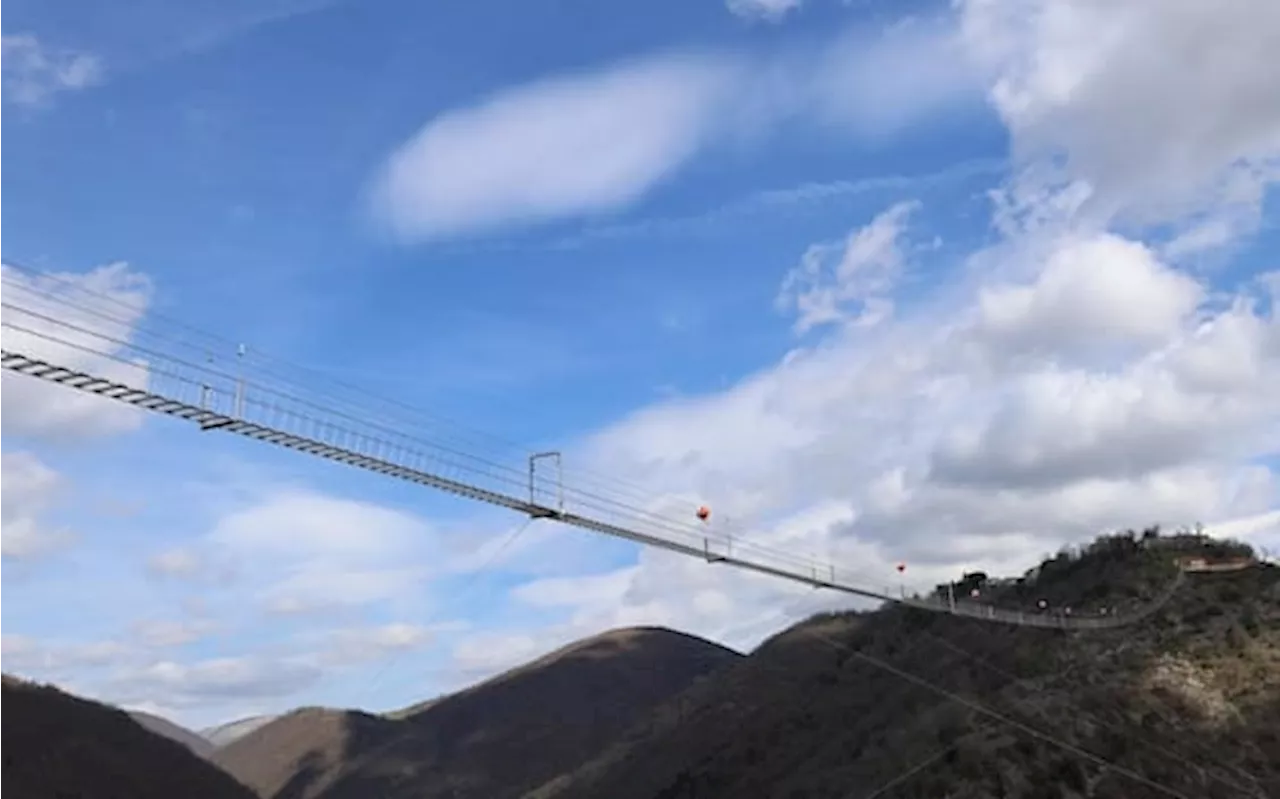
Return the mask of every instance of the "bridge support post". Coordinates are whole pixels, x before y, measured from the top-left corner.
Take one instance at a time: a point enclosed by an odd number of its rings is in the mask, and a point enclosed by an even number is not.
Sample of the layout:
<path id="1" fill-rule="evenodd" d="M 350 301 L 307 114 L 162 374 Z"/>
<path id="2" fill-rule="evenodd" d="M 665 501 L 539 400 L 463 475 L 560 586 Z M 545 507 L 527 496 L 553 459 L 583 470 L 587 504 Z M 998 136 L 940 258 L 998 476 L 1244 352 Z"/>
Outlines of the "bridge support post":
<path id="1" fill-rule="evenodd" d="M 233 416 L 240 419 L 244 419 L 245 393 L 245 384 L 243 360 L 246 353 L 246 345 L 240 344 L 237 350 L 237 378 L 235 394 Z"/>
<path id="2" fill-rule="evenodd" d="M 561 453 L 556 450 L 532 454 L 529 458 L 528 464 L 529 492 L 529 500 L 531 504 L 538 505 L 536 482 L 536 464 L 539 459 L 554 459 L 556 470 L 556 496 L 557 510 L 563 514 L 564 508 L 564 499 L 563 476 Z"/>

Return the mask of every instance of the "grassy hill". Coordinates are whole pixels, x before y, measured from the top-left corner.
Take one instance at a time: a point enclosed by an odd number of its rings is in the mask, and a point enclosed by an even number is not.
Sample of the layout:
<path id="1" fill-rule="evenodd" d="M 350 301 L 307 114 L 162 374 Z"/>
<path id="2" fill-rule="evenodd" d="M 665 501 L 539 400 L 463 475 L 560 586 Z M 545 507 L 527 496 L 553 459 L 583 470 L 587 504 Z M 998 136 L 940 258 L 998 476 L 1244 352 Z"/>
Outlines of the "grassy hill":
<path id="1" fill-rule="evenodd" d="M 594 757 L 611 742 L 664 701 L 742 658 L 739 654 L 701 639 L 663 629 L 639 628 L 614 631 L 576 643 L 461 692 L 380 717 L 356 712 L 308 709 L 285 715 L 216 752 L 214 761 L 271 799 L 386 797 L 473 797 L 491 799 L 514 797 Z"/>
<path id="2" fill-rule="evenodd" d="M 249 799 L 255 795 L 235 779 L 204 760 L 181 743 L 148 730 L 123 711 L 67 694 L 53 687 L 26 682 L 6 675 L 3 680 L 3 786 L 7 799 L 42 799 L 91 797 L 99 799 Z"/>
<path id="3" fill-rule="evenodd" d="M 1069 632 L 995 625 L 898 607 L 870 613 L 825 614 L 778 635 L 720 678 L 684 692 L 598 757 L 530 792 L 532 799 L 688 799 L 706 797 L 816 799 L 820 797 L 1023 798 L 1277 797 L 1280 789 L 1280 569 L 1256 564 L 1236 571 L 1191 575 L 1162 611 L 1136 627 L 1102 632 Z M 1103 538 L 1082 552 L 1064 552 L 1018 579 L 982 582 L 981 594 L 1001 606 L 1097 608 L 1135 607 L 1155 595 L 1176 575 L 1174 559 L 1192 554 L 1218 560 L 1247 556 L 1248 548 L 1187 537 L 1162 539 L 1152 534 Z"/>

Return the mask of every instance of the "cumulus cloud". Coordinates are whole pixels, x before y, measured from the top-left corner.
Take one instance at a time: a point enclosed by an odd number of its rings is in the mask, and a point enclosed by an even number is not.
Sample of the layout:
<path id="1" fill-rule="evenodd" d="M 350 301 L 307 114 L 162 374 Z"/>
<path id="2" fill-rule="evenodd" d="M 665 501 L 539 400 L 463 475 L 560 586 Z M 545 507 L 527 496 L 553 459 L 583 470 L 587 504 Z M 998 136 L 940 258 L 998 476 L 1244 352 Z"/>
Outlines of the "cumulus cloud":
<path id="1" fill-rule="evenodd" d="M 148 387 L 147 365 L 133 360 L 127 348 L 151 300 L 151 281 L 122 263 L 113 263 L 82 274 L 58 273 L 37 276 L 6 265 L 0 266 L 3 274 L 5 306 L 3 312 L 5 349 L 140 388 Z M 6 434 L 65 440 L 116 434 L 135 430 L 142 424 L 142 412 L 118 402 L 67 389 L 6 371 L 2 377 L 3 429 Z"/>
<path id="2" fill-rule="evenodd" d="M 897 483 L 899 497 L 879 500 L 880 516 L 904 515 L 892 509 L 918 495 L 912 486 L 969 483 L 975 492 L 1026 489 L 1058 491 L 1088 480 L 1167 478 L 1197 480 L 1199 475 L 1171 470 L 1208 458 L 1239 462 L 1273 451 L 1280 411 L 1274 402 L 1280 370 L 1272 342 L 1278 324 L 1273 313 L 1244 300 L 1220 311 L 1191 305 L 1206 293 L 1191 277 L 1161 271 L 1145 288 L 1168 287 L 1169 304 L 1150 294 L 1155 310 L 1130 310 L 1132 281 L 1102 279 L 1079 322 L 1141 343 L 1095 369 L 1073 361 L 1082 335 L 1057 308 L 1079 302 L 1081 291 L 1046 291 L 1038 314 L 1025 313 L 1027 303 L 1018 300 L 993 328 L 1015 334 L 977 337 L 966 346 L 982 349 L 983 359 L 1004 361 L 1002 369 L 983 369 L 956 354 L 958 338 L 977 320 L 989 319 L 991 290 L 979 290 L 964 303 L 945 309 L 928 303 L 887 331 L 845 330 L 838 340 L 792 354 L 784 363 L 748 378 L 727 393 L 650 408 L 588 442 L 584 455 L 602 467 L 609 463 L 665 492 L 683 485 L 705 497 L 725 497 L 733 486 L 751 499 L 724 512 L 760 521 L 790 505 L 855 494 L 858 486 L 878 486 L 885 497 Z M 1042 358 L 1008 364 L 1006 350 L 1033 342 Z M 1217 494 L 1202 492 L 1196 509 L 1178 501 L 1177 508 L 1200 517 L 1216 508 Z M 886 523 L 881 534 L 897 541 L 933 534 L 927 528 L 891 531 Z M 1098 503 L 1126 503 L 1118 491 L 1090 493 Z M 1114 505 L 1117 515 L 1134 520 L 1143 504 Z M 1158 497 L 1147 513 L 1161 516 Z M 1098 518 L 1082 507 L 1080 516 Z"/>
<path id="3" fill-rule="evenodd" d="M 796 312 L 795 332 L 802 334 L 821 325 L 844 321 L 865 325 L 875 324 L 892 312 L 892 303 L 889 296 L 903 268 L 904 258 L 900 242 L 908 216 L 919 204 L 907 202 L 897 204 L 883 212 L 865 226 L 851 233 L 839 244 L 824 243 L 810 246 L 801 257 L 800 264 L 789 272 L 783 283 L 777 303 L 779 308 Z M 848 306 L 857 302 L 860 312 L 851 318 Z"/>
<path id="4" fill-rule="evenodd" d="M 1034 0 L 1015 4 L 990 0 L 961 0 L 961 33 L 967 51 L 990 75 L 990 98 L 1011 132 L 1016 154 L 1025 161 L 1065 155 L 1069 177 L 1089 185 L 1094 212 L 1104 218 L 1117 214 L 1149 222 L 1199 211 L 1256 221 L 1262 187 L 1280 177 L 1280 97 L 1274 88 L 1274 54 L 1280 23 L 1280 6 L 1269 0 L 1230 0 L 1218 4 L 1193 0 Z"/>
<path id="5" fill-rule="evenodd" d="M 1016 574 L 1060 547 L 1117 527 L 1172 526 L 1266 512 L 1280 503 L 1280 478 L 1261 463 L 1280 449 L 1280 349 L 1274 345 L 1280 324 L 1269 304 L 1245 295 L 1223 307 L 1198 280 L 1157 261 L 1137 242 L 1106 237 L 1091 243 L 1133 260 L 1133 274 L 1065 279 L 1061 258 L 1048 257 L 1030 282 L 1031 300 L 1011 303 L 1019 312 L 996 314 L 1003 324 L 985 328 L 992 295 L 1007 284 L 976 285 L 959 302 L 925 303 L 876 330 L 850 327 L 723 392 L 653 406 L 592 437 L 569 458 L 647 487 L 654 496 L 708 497 L 719 515 L 733 519 L 716 532 L 769 547 L 777 558 L 810 555 L 837 565 L 846 580 L 883 593 L 924 591 L 968 568 Z M 787 620 L 861 601 L 658 551 L 644 550 L 636 565 L 522 583 L 509 594 L 513 606 L 564 613 L 564 619 L 533 636 L 520 632 L 461 641 L 453 653 L 458 664 L 479 674 L 612 626 L 663 623 L 748 649 Z M 1081 308 L 1080 324 L 1108 329 L 1123 346 L 1097 361 L 1093 339 L 1067 323 L 1072 305 Z M 1150 299 L 1155 308 L 1131 310 L 1137 296 Z M 1009 355 L 1030 349 L 1041 357 L 1020 359 Z M 695 505 L 691 497 L 674 507 L 677 514 Z"/>
<path id="6" fill-rule="evenodd" d="M 996 284 L 981 290 L 976 332 L 990 347 L 1008 354 L 1082 356 L 1115 348 L 1148 348 L 1167 341 L 1177 333 L 1204 299 L 1204 288 L 1192 278 L 1161 263 L 1147 246 L 1109 233 L 1089 236 L 1066 236 L 1052 245 L 1035 280 L 1026 284 Z"/>
<path id="7" fill-rule="evenodd" d="M 1239 2 L 1209 9 L 1200 4 L 1112 3 L 1035 2 L 1009 5 L 972 0 L 959 5 L 966 45 L 988 71 L 993 102 L 1012 132 L 1019 167 L 992 207 L 1001 241 L 961 262 L 927 264 L 939 285 L 914 304 L 871 326 L 846 325 L 721 392 L 659 403 L 591 436 L 569 455 L 571 463 L 612 473 L 660 495 L 707 502 L 734 521 L 722 530 L 793 553 L 811 552 L 859 572 L 862 586 L 887 591 L 924 589 L 969 567 L 1014 574 L 1057 548 L 1117 527 L 1194 525 L 1267 537 L 1280 501 L 1280 478 L 1271 467 L 1280 444 L 1280 329 L 1272 278 L 1227 287 L 1181 263 L 1186 253 L 1239 242 L 1251 229 L 1240 214 L 1260 212 L 1259 192 L 1280 153 L 1272 116 L 1278 98 L 1257 96 L 1268 82 L 1262 43 L 1278 29 L 1270 9 Z M 516 606 L 565 609 L 569 619 L 548 629 L 546 642 L 623 623 L 665 623 L 748 647 L 764 633 L 740 622 L 772 609 L 789 618 L 805 614 L 804 589 L 646 550 L 636 566 L 523 584 L 510 594 Z M 895 227 L 873 224 L 852 229 L 844 245 L 820 244 L 787 279 L 782 302 L 808 326 L 845 319 L 837 297 L 852 299 L 854 319 L 874 292 L 839 269 L 853 242 L 879 242 L 880 294 L 898 268 Z M 1203 51 L 1208 64 L 1202 72 L 1184 53 Z M 1239 54 L 1219 45 L 1225 40 L 1242 42 Z M 525 635 L 512 649 L 532 655 Z M 893 565 L 908 564 L 899 586 Z M 817 592 L 811 602 L 843 600 Z"/>
<path id="8" fill-rule="evenodd" d="M 83 89 L 101 81 L 103 74 L 102 60 L 90 53 L 47 47 L 31 34 L 3 35 L 0 57 L 3 65 L 4 98 L 23 105 L 32 106 L 43 104 L 54 93 Z"/>

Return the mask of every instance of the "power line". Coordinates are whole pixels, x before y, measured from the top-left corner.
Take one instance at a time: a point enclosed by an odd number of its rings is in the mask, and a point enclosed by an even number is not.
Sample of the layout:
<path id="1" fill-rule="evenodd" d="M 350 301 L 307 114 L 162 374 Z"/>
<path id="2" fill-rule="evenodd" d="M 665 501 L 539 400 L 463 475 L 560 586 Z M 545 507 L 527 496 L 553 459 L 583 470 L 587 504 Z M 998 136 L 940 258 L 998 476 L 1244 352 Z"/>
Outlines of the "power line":
<path id="1" fill-rule="evenodd" d="M 989 732 L 999 725 L 992 724 L 972 731 L 907 769 L 864 796 L 861 799 L 875 799 L 898 785 L 903 783 L 949 754 L 967 741 L 980 735 Z"/>
<path id="2" fill-rule="evenodd" d="M 478 576 L 488 569 L 502 553 L 518 540 L 534 521 L 531 517 L 516 527 L 505 536 L 497 547 L 490 551 L 479 566 L 472 570 L 469 578 L 461 592 L 451 594 L 445 608 L 451 610 L 459 605 L 464 598 L 471 598 L 480 582 Z M 384 662 L 377 672 L 363 686 L 362 691 L 366 696 L 372 692 L 386 672 L 405 654 L 403 650 Z"/>
<path id="3" fill-rule="evenodd" d="M 1144 735 L 1125 728 L 1122 733 L 1134 742 L 1161 756 L 1188 766 L 1201 769 L 1206 775 L 1231 789 L 1251 796 L 1256 795 L 1254 791 L 1236 782 L 1227 779 L 1208 767 L 1194 764 L 1188 756 L 1170 743 L 1156 743 L 1144 739 Z M 965 657 L 996 674 L 1012 681 L 1014 685 L 1024 685 L 1027 680 L 1014 673 L 993 664 L 988 660 L 972 653 L 941 636 L 933 634 L 927 630 L 920 630 L 916 633 L 934 640 L 951 651 Z M 1099 725 L 1115 732 L 1122 732 L 1120 726 L 1080 707 L 1077 703 L 1073 709 Z M 1257 784 L 1257 777 L 1241 769 L 1236 769 L 1241 775 Z M 1038 715 L 1045 716 L 1047 712 L 1042 709 L 1037 709 Z M 1067 671 L 1072 671 L 1084 664 L 1076 664 Z"/>
<path id="4" fill-rule="evenodd" d="M 1087 760 L 1105 769 L 1110 770 L 1176 799 L 1191 799 L 1187 795 L 1094 753 L 1084 749 L 993 709 L 975 700 L 935 684 L 928 680 L 852 647 L 847 647 L 821 634 L 815 634 L 816 637 L 846 652 L 850 656 L 966 707 L 973 711 Z"/>

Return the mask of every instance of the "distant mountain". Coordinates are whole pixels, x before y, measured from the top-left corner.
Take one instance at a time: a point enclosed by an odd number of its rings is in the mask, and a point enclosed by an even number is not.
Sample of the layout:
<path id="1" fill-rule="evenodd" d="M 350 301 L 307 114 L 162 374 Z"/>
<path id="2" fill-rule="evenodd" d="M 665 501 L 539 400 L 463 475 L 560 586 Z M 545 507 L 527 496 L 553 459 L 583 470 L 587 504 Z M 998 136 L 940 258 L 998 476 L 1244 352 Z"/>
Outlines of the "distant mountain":
<path id="1" fill-rule="evenodd" d="M 3 771 L 2 782 L 6 799 L 53 799 L 59 797 L 91 797 L 99 799 L 253 799 L 253 792 L 179 742 L 148 730 L 124 711 L 67 694 L 53 687 L 31 683 L 5 675 L 3 682 Z"/>
<path id="2" fill-rule="evenodd" d="M 1080 552 L 1064 552 L 1018 579 L 974 579 L 986 601 L 1003 606 L 1096 612 L 1140 606 L 1172 584 L 1177 561 L 1195 568 L 1160 611 L 1139 624 L 1114 630 L 1071 632 L 1010 626 L 898 607 L 863 613 L 824 614 L 772 638 L 737 666 L 677 696 L 598 756 L 527 794 L 525 799 L 692 799 L 699 797 L 818 799 L 871 796 L 899 799 L 1115 799 L 1280 797 L 1280 569 L 1251 561 L 1249 548 L 1195 537 L 1161 538 L 1151 533 L 1144 539 L 1130 534 L 1104 538 Z"/>
<path id="3" fill-rule="evenodd" d="M 384 716 L 310 708 L 285 715 L 217 751 L 213 760 L 269 799 L 453 798 L 504 799 L 515 797 L 596 756 L 654 708 L 699 681 L 731 667 L 742 655 L 710 642 L 663 628 L 635 628 L 610 632 L 571 645 L 463 691 Z"/>
<path id="4" fill-rule="evenodd" d="M 389 742 L 407 732 L 404 723 L 363 712 L 315 708 L 302 708 L 277 717 L 264 726 L 230 743 L 215 752 L 212 760 L 264 797 L 299 797 L 318 796 L 346 771 L 349 766 L 364 757 L 376 753 Z"/>
<path id="5" fill-rule="evenodd" d="M 208 758 L 216 748 L 209 740 L 198 734 L 162 717 L 136 710 L 125 711 L 137 722 L 152 732 L 159 734 L 183 744 L 194 753 L 203 758 Z"/>
<path id="6" fill-rule="evenodd" d="M 211 743 L 216 748 L 224 746 L 252 732 L 277 718 L 277 715 L 260 715 L 245 718 L 200 730 L 199 734 Z"/>

